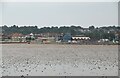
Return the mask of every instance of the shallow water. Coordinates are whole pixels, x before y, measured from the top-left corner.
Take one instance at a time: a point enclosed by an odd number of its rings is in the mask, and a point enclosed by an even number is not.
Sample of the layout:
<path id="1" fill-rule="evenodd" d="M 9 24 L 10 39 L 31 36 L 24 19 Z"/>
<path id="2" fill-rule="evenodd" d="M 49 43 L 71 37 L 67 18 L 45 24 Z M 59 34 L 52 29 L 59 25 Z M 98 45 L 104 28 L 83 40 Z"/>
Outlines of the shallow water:
<path id="1" fill-rule="evenodd" d="M 2 47 L 3 70 L 2 75 L 5 76 L 23 76 L 21 75 L 28 76 L 69 76 L 118 76 L 118 46 L 116 45 L 75 45 L 66 45 L 48 44 L 3 44 Z"/>

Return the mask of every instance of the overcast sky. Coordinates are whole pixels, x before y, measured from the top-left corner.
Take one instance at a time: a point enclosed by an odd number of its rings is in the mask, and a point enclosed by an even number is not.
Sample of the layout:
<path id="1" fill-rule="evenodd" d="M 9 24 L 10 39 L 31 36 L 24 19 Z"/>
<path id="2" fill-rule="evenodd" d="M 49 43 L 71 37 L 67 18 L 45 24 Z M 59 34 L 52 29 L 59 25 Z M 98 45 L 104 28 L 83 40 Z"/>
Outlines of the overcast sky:
<path id="1" fill-rule="evenodd" d="M 3 3 L 1 7 L 0 5 L 0 8 L 2 8 L 2 10 L 0 10 L 0 17 L 2 17 L 2 25 L 8 25 L 10 26 L 15 24 L 16 25 L 36 25 L 40 27 L 47 26 L 55 26 L 72 25 L 79 25 L 83 27 L 87 27 L 91 25 L 98 26 L 116 25 L 118 25 L 118 3 L 116 2 L 70 2 L 43 2 L 45 3 L 39 2 L 9 2 L 7 3 Z"/>

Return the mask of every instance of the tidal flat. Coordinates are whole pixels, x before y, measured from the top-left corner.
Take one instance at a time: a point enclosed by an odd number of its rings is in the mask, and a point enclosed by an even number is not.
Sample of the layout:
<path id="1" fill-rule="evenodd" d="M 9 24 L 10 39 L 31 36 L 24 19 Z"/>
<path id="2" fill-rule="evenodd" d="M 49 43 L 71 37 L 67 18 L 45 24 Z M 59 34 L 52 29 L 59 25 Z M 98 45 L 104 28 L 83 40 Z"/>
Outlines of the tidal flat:
<path id="1" fill-rule="evenodd" d="M 52 44 L 2 44 L 2 75 L 5 76 L 118 76 L 118 45 L 70 45 Z"/>

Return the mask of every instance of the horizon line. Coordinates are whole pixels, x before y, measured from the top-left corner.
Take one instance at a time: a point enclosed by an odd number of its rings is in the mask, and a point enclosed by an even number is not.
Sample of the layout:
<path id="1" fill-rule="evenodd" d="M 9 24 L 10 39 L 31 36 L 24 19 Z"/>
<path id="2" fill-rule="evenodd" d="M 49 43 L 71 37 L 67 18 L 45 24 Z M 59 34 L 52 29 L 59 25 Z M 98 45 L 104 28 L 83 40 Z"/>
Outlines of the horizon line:
<path id="1" fill-rule="evenodd" d="M 112 26 L 119 27 L 119 25 L 90 25 L 86 26 L 80 25 L 40 25 L 42 26 L 36 25 L 16 25 L 18 24 L 9 25 L 3 24 L 5 25 L 0 25 L 0 27 L 4 26 L 11 27 L 15 25 L 19 27 L 21 27 L 28 26 L 26 27 L 33 26 L 37 26 L 38 28 L 49 27 L 65 27 L 63 26 L 68 27 L 74 26 L 78 27 L 79 26 L 83 28 L 89 28 L 90 26 L 94 26 L 95 28 L 99 27 L 97 28 L 104 27 L 108 27 Z"/>

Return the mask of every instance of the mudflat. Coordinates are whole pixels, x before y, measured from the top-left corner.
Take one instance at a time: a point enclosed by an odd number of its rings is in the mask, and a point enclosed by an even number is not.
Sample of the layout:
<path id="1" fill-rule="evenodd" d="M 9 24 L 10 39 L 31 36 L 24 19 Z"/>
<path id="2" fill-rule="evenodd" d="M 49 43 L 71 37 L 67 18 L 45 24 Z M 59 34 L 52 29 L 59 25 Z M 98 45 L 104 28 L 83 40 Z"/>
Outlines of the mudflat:
<path id="1" fill-rule="evenodd" d="M 2 44 L 2 61 L 3 63 L 2 68 L 3 70 L 2 75 L 5 76 L 46 76 L 118 76 L 118 46 L 116 45 L 72 45 L 46 44 Z"/>

